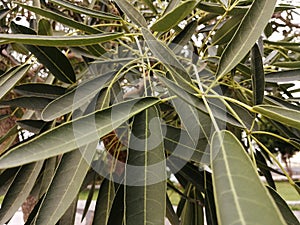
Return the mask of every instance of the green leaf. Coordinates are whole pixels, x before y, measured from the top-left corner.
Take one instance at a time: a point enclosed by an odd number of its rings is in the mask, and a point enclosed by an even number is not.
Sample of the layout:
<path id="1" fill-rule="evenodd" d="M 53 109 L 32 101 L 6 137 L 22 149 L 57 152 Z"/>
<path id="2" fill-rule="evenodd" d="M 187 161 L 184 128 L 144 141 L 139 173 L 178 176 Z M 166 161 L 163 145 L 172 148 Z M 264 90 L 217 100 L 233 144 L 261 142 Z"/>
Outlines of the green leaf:
<path id="1" fill-rule="evenodd" d="M 229 42 L 232 37 L 236 31 L 238 26 L 240 23 L 243 17 L 242 13 L 238 15 L 234 16 L 229 19 L 223 24 L 221 28 L 216 31 L 212 38 L 212 45 L 221 45 L 226 43 Z"/>
<path id="2" fill-rule="evenodd" d="M 198 8 L 199 8 L 204 11 L 216 14 L 223 15 L 225 12 L 225 10 L 223 6 L 219 4 L 210 2 L 202 2 L 198 4 Z M 248 12 L 249 6 L 236 6 L 232 8 L 232 10 L 227 14 L 231 15 L 235 15 L 244 14 Z"/>
<path id="3" fill-rule="evenodd" d="M 197 2 L 198 1 L 191 0 L 187 0 L 189 1 L 184 1 L 183 3 L 179 5 L 171 11 L 164 15 L 155 22 L 151 27 L 152 30 L 157 31 L 165 32 L 179 24 L 185 17 L 189 15 L 194 8 Z"/>
<path id="4" fill-rule="evenodd" d="M 20 95 L 25 96 L 43 97 L 46 98 L 50 99 L 54 99 L 64 94 L 66 90 L 66 88 L 59 86 L 47 84 L 39 83 L 27 83 L 17 86 L 14 87 L 14 91 Z"/>
<path id="5" fill-rule="evenodd" d="M 78 13 L 87 15 L 92 17 L 101 19 L 106 20 L 121 20 L 121 18 L 117 16 L 110 13 L 94 10 L 87 8 L 82 7 L 78 5 L 73 4 L 66 1 L 60 0 L 51 0 L 49 1 L 55 4 Z"/>
<path id="6" fill-rule="evenodd" d="M 170 48 L 163 43 L 156 39 L 150 31 L 146 29 L 142 28 L 142 33 L 144 37 L 146 42 L 154 56 L 158 58 L 158 59 L 168 70 L 174 74 L 174 79 L 182 86 L 188 90 L 193 91 L 190 86 L 192 82 L 190 77 L 184 66 L 179 62 L 175 55 Z"/>
<path id="7" fill-rule="evenodd" d="M 147 27 L 147 22 L 141 13 L 127 0 L 115 0 L 115 1 L 120 8 L 126 15 L 131 21 L 140 27 L 148 28 Z"/>
<path id="8" fill-rule="evenodd" d="M 144 3 L 156 14 L 157 14 L 157 8 L 154 6 L 153 1 L 154 0 L 143 0 Z"/>
<path id="9" fill-rule="evenodd" d="M 251 63 L 252 77 L 253 97 L 253 101 L 254 105 L 262 104 L 264 99 L 265 84 L 263 63 L 261 54 L 259 48 L 257 44 L 255 44 L 252 49 L 251 52 Z"/>
<path id="10" fill-rule="evenodd" d="M 19 5 L 23 8 L 42 16 L 68 26 L 91 34 L 97 34 L 101 32 L 101 31 L 97 29 L 92 27 L 93 26 L 88 26 L 82 23 L 78 22 L 73 19 L 67 17 L 57 13 L 53 12 L 48 9 L 48 10 L 36 7 L 23 4 L 16 2 Z"/>
<path id="11" fill-rule="evenodd" d="M 294 69 L 297 68 L 300 68 L 300 61 L 288 61 L 286 62 L 276 62 L 271 65 L 279 67 Z"/>
<path id="12" fill-rule="evenodd" d="M 284 107 L 281 107 L 269 105 L 257 105 L 259 106 L 254 106 L 253 109 L 254 112 L 262 114 L 264 116 L 288 126 L 294 127 L 295 128 L 300 129 L 300 123 L 299 110 L 295 110 Z"/>
<path id="13" fill-rule="evenodd" d="M 157 104 L 160 101 L 152 97 L 148 98 L 137 99 L 114 105 L 111 107 L 77 119 L 63 124 L 36 137 L 27 142 L 14 147 L 0 158 L 0 168 L 8 168 L 48 158 L 74 150 L 81 146 L 92 142 L 107 134 L 136 114 L 153 105 Z M 96 129 L 91 129 L 94 125 Z"/>
<path id="14" fill-rule="evenodd" d="M 263 185 L 258 176 L 257 172 L 254 168 L 248 155 L 239 141 L 233 134 L 228 131 L 219 131 L 214 134 L 211 147 L 212 155 L 211 159 L 215 198 L 217 209 L 218 220 L 220 224 L 263 224 L 282 225 L 286 224 L 278 209 L 266 189 Z"/>
<path id="15" fill-rule="evenodd" d="M 201 162 L 203 155 L 207 154 L 207 152 L 205 152 L 206 148 L 209 144 L 206 138 L 207 137 L 199 137 L 197 144 L 194 144 L 194 140 L 190 136 L 187 131 L 186 131 L 182 129 L 170 126 L 167 126 L 162 128 L 166 129 L 164 139 L 164 144 L 166 151 L 171 152 L 172 156 L 180 158 L 189 161 L 191 160 L 195 162 Z M 203 124 L 200 125 L 203 126 Z"/>
<path id="16" fill-rule="evenodd" d="M 80 85 L 76 88 L 70 91 L 51 102 L 42 112 L 41 116 L 42 116 L 43 120 L 48 121 L 54 120 L 56 118 L 73 111 L 78 108 L 90 101 L 97 95 L 104 86 L 106 82 L 108 82 L 113 77 L 114 73 L 108 73 L 90 80 Z"/>
<path id="17" fill-rule="evenodd" d="M 244 58 L 260 36 L 272 15 L 274 11 L 276 0 L 255 0 L 246 14 L 232 39 L 226 47 L 221 57 L 219 65 L 217 71 L 217 77 L 222 77 L 232 69 Z"/>
<path id="18" fill-rule="evenodd" d="M 24 201 L 25 201 L 33 187 L 43 165 L 42 161 L 34 163 L 22 166 L 18 172 L 18 173 L 15 178 L 3 200 L 0 211 L 0 224 L 3 224 L 7 222 L 14 214 L 19 208 Z"/>
<path id="19" fill-rule="evenodd" d="M 134 118 L 132 132 L 130 139 L 127 163 L 126 162 L 125 190 L 126 208 L 125 213 L 126 224 L 134 224 L 138 225 L 153 224 L 164 224 L 165 219 L 166 201 L 166 164 L 163 143 L 161 125 L 157 107 L 151 107 L 138 114 Z"/>
<path id="20" fill-rule="evenodd" d="M 194 112 L 194 108 L 200 111 L 206 113 L 201 115 L 202 118 L 206 117 L 206 121 L 210 119 L 208 115 L 208 110 L 203 102 L 201 98 L 199 98 L 188 92 L 168 79 L 164 77 L 159 77 L 160 81 L 162 81 L 170 91 L 180 98 L 182 103 L 182 106 L 176 110 L 183 110 L 187 107 L 193 107 L 191 108 Z M 213 100 L 215 101 L 209 101 L 213 114 L 216 118 L 229 123 L 235 126 L 240 127 L 241 127 L 241 125 L 230 113 L 226 111 L 226 108 L 223 103 L 217 100 Z M 206 124 L 207 128 L 206 128 L 204 133 L 206 133 L 206 134 L 211 132 L 210 127 L 211 126 Z"/>
<path id="21" fill-rule="evenodd" d="M 274 41 L 265 40 L 263 41 L 267 44 L 278 46 L 287 47 L 285 46 L 295 47 L 299 47 L 299 43 L 297 42 L 292 42 L 282 41 L 278 41 L 274 42 Z"/>
<path id="22" fill-rule="evenodd" d="M 0 76 L 0 84 L 1 88 L 0 95 L 0 99 L 1 99 L 16 85 L 18 81 L 22 79 L 22 78 L 27 72 L 31 66 L 32 65 L 27 64 L 23 64 L 23 65 L 15 67 L 12 68 L 5 73 Z"/>
<path id="23" fill-rule="evenodd" d="M 39 61 L 41 63 L 48 68 L 51 73 L 58 79 L 66 83 L 74 83 L 76 80 L 75 73 L 71 64 L 67 57 L 57 48 L 55 47 L 48 47 L 32 45 L 24 45 L 24 47 L 30 51 Z M 11 23 L 11 28 L 14 33 L 36 34 L 35 31 L 34 31 L 29 28 L 13 23 Z"/>
<path id="24" fill-rule="evenodd" d="M 16 42 L 22 44 L 34 45 L 43 46 L 54 46 L 58 47 L 75 46 L 75 47 L 82 46 L 97 44 L 119 38 L 123 36 L 123 33 L 101 33 L 103 34 L 93 35 L 88 35 L 66 36 L 51 36 L 35 35 L 13 34 L 15 35 L 9 34 L 1 34 L 0 41 L 1 39 L 6 40 L 6 43 Z"/>
<path id="25" fill-rule="evenodd" d="M 195 31 L 197 27 L 198 26 L 197 21 L 193 21 L 186 25 L 186 26 L 172 41 L 170 45 L 169 43 L 169 47 L 172 49 L 176 49 L 174 50 L 175 52 L 177 48 L 181 49 L 182 48 L 191 40 L 191 38 Z"/>
<path id="26" fill-rule="evenodd" d="M 272 188 L 267 186 L 267 188 L 269 192 L 273 198 L 277 205 L 277 206 L 279 209 L 287 224 L 288 225 L 298 225 L 300 224 L 297 218 L 291 210 L 290 208 L 284 199 Z"/>
<path id="27" fill-rule="evenodd" d="M 109 218 L 110 212 L 115 195 L 114 185 L 112 181 L 105 179 L 104 179 L 101 184 L 96 203 L 95 213 L 94 214 L 93 225 L 102 224 L 107 224 Z"/>
<path id="28" fill-rule="evenodd" d="M 14 107 L 20 107 L 35 110 L 43 110 L 51 101 L 51 99 L 40 97 L 18 97 L 20 98 L 16 98 L 5 101 L 1 101 L 0 104 L 1 105 L 8 105 Z"/>
<path id="29" fill-rule="evenodd" d="M 163 11 L 163 15 L 167 14 L 168 13 L 174 9 L 174 8 L 180 4 L 181 0 L 170 0 L 169 3 L 166 8 L 164 12 Z"/>
<path id="30" fill-rule="evenodd" d="M 168 195 L 166 197 L 166 216 L 172 225 L 180 225 L 180 221 L 177 215 L 174 210 L 173 206 Z"/>
<path id="31" fill-rule="evenodd" d="M 56 224 L 59 219 L 63 216 L 77 196 L 80 189 L 82 183 L 90 167 L 90 164 L 94 156 L 96 149 L 97 141 L 82 147 L 78 150 L 66 153 L 62 158 L 59 165 L 57 170 L 43 201 L 40 207 L 36 220 L 36 224 L 42 224 L 49 225 Z"/>
<path id="32" fill-rule="evenodd" d="M 44 18 L 41 18 L 38 22 L 38 34 L 41 35 L 52 36 L 53 34 L 52 27 L 50 21 Z"/>
<path id="33" fill-rule="evenodd" d="M 300 69 L 296 70 L 290 70 L 277 72 L 269 73 L 265 75 L 265 81 L 268 82 L 272 83 L 285 82 L 297 81 L 300 80 L 299 76 L 300 72 Z"/>

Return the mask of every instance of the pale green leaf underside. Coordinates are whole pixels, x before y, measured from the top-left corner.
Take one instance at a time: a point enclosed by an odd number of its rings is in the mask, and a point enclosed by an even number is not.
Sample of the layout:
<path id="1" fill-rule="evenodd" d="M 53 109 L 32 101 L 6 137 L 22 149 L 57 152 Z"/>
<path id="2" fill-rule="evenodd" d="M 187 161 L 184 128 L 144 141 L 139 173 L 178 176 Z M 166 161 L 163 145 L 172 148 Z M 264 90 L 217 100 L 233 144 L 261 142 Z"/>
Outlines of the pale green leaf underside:
<path id="1" fill-rule="evenodd" d="M 48 158 L 74 150 L 81 146 L 83 146 L 96 140 L 110 132 L 136 114 L 153 105 L 160 101 L 152 97 L 135 100 L 127 101 L 113 106 L 104 110 L 96 112 L 64 124 L 42 134 L 23 144 L 21 144 L 12 149 L 0 158 L 0 168 L 8 168 Z"/>
<path id="2" fill-rule="evenodd" d="M 225 49 L 221 57 L 219 65 L 217 72 L 217 77 L 221 77 L 223 76 L 237 65 L 246 55 L 260 36 L 272 15 L 275 8 L 276 0 L 255 0 L 245 16 L 242 21 L 235 34 Z"/>
<path id="3" fill-rule="evenodd" d="M 253 108 L 254 112 L 259 113 L 271 119 L 284 124 L 295 128 L 300 129 L 300 115 L 299 110 L 287 109 L 289 108 L 276 106 L 268 105 L 259 105 L 254 107 Z"/>
<path id="4" fill-rule="evenodd" d="M 1 34 L 0 36 L 0 40 L 4 40 L 6 44 L 7 43 L 15 42 L 20 44 L 24 44 L 42 46 L 54 46 L 58 47 L 71 46 L 84 46 L 96 44 L 116 39 L 123 36 L 123 34 L 121 33 L 103 33 L 101 34 L 90 35 L 68 36 L 52 36 L 34 35 L 12 34 L 14 35 L 8 34 Z"/>
<path id="5" fill-rule="evenodd" d="M 218 220 L 220 224 L 229 225 L 267 224 L 278 225 L 284 225 L 286 224 L 274 202 L 260 180 L 256 171 L 253 166 L 242 145 L 233 134 L 228 131 L 219 131 L 214 134 L 211 147 L 212 155 L 211 159 L 215 198 Z"/>

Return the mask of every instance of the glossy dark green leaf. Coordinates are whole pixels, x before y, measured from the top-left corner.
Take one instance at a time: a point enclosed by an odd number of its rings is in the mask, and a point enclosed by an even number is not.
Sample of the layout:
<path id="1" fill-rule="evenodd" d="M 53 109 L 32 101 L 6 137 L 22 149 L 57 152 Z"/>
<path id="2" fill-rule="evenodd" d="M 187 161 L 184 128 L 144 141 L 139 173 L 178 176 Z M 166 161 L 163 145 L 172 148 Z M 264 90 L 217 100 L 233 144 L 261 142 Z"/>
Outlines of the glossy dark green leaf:
<path id="1" fill-rule="evenodd" d="M 2 101 L 1 100 L 0 105 L 3 105 L 15 107 L 20 107 L 35 110 L 43 110 L 51 101 L 51 99 L 40 97 L 18 97 L 20 98 L 15 98 L 10 100 Z"/>
<path id="2" fill-rule="evenodd" d="M 111 107 L 77 119 L 52 129 L 36 137 L 25 143 L 18 145 L 5 154 L 0 157 L 0 168 L 8 168 L 48 158 L 74 150 L 81 146 L 85 145 L 94 141 L 107 134 L 136 114 L 155 104 L 160 102 L 155 98 L 142 98 L 124 102 Z M 95 125 L 95 129 L 90 129 Z"/>
<path id="3" fill-rule="evenodd" d="M 71 64 L 67 57 L 57 48 L 55 47 L 49 47 L 33 45 L 24 45 L 39 61 L 41 63 L 48 68 L 51 73 L 58 79 L 66 83 L 74 83 L 76 80 L 75 73 Z M 35 31 L 34 31 L 29 28 L 13 23 L 11 23 L 11 29 L 12 29 L 14 33 L 31 34 L 36 35 Z"/>
<path id="4" fill-rule="evenodd" d="M 24 201 L 25 201 L 34 185 L 37 178 L 43 165 L 42 161 L 38 162 L 37 162 L 22 166 L 20 169 L 3 200 L 0 211 L 0 224 L 3 224 L 7 222 L 14 214 L 19 208 Z"/>
<path id="5" fill-rule="evenodd" d="M 252 77 L 253 97 L 253 101 L 254 105 L 262 104 L 264 99 L 265 83 L 265 78 L 263 64 L 261 53 L 259 48 L 257 44 L 255 44 L 252 49 L 251 52 L 251 65 Z"/>
<path id="6" fill-rule="evenodd" d="M 265 77 L 266 82 L 276 83 L 281 82 L 289 82 L 296 81 L 300 80 L 300 69 L 296 70 L 289 70 L 277 72 L 269 73 L 266 74 Z"/>
<path id="7" fill-rule="evenodd" d="M 131 21 L 140 27 L 142 27 L 146 28 L 147 26 L 147 22 L 143 16 L 138 10 L 138 9 L 133 6 L 128 0 L 115 0 L 115 1 L 120 8 L 126 15 Z"/>
<path id="8" fill-rule="evenodd" d="M 255 43 L 260 36 L 272 15 L 275 8 L 276 0 L 261 0 L 259 1 L 254 1 L 250 8 L 246 14 L 233 37 L 227 46 L 222 54 L 216 75 L 218 78 L 222 77 L 237 65 L 246 55 Z"/>
<path id="9" fill-rule="evenodd" d="M 269 192 L 273 198 L 277 205 L 277 206 L 279 209 L 287 224 L 288 225 L 298 225 L 300 224 L 297 218 L 291 210 L 287 203 L 286 202 L 274 189 L 267 186 L 267 188 Z"/>
<path id="10" fill-rule="evenodd" d="M 25 96 L 29 96 L 42 97 L 50 99 L 54 99 L 64 94 L 66 90 L 66 88 L 59 86 L 47 84 L 39 83 L 27 83 L 17 86 L 14 87 L 14 91 L 20 95 Z"/>
<path id="11" fill-rule="evenodd" d="M 144 225 L 146 220 L 150 224 L 164 224 L 165 219 L 166 199 L 166 165 L 162 134 L 161 126 L 158 111 L 155 107 L 150 107 L 134 117 L 132 133 L 130 139 L 128 155 L 126 167 L 125 186 L 125 200 L 126 208 L 125 213 L 126 224 Z"/>
<path id="12" fill-rule="evenodd" d="M 286 224 L 281 214 L 272 198 L 269 194 L 259 178 L 257 172 L 254 168 L 250 159 L 240 142 L 233 134 L 228 131 L 220 131 L 215 133 L 212 140 L 211 151 L 215 154 L 211 154 L 212 170 L 216 207 L 217 208 L 218 222 L 221 224 L 267 224 L 282 225 Z M 254 201 L 253 196 L 261 201 Z"/>
<path id="13" fill-rule="evenodd" d="M 38 35 L 42 35 L 51 36 L 53 35 L 52 26 L 49 20 L 45 19 L 46 18 L 41 18 L 38 22 Z"/>
<path id="14" fill-rule="evenodd" d="M 184 1 L 183 3 L 179 5 L 171 11 L 164 15 L 155 22 L 151 27 L 152 30 L 156 31 L 160 31 L 162 32 L 167 31 L 172 28 L 179 24 L 185 17 L 189 15 L 194 8 L 197 2 L 198 1 L 191 0 L 187 0 L 189 1 Z"/>
<path id="15" fill-rule="evenodd" d="M 269 105 L 259 105 L 253 107 L 254 112 L 259 113 L 273 120 L 281 123 L 295 128 L 300 129 L 300 123 L 299 110 L 287 109 L 289 108 L 275 106 Z"/>
<path id="16" fill-rule="evenodd" d="M 78 13 L 87 15 L 92 17 L 101 19 L 106 20 L 121 20 L 121 18 L 115 15 L 111 14 L 110 13 L 96 10 L 94 10 L 84 7 L 79 6 L 63 0 L 51 0 L 49 1 L 55 4 Z"/>
<path id="17" fill-rule="evenodd" d="M 216 31 L 212 38 L 212 45 L 219 45 L 224 44 L 230 41 L 237 29 L 237 28 L 241 21 L 243 17 L 243 14 L 239 14 L 239 15 L 234 16 L 229 19 L 223 24 L 221 28 Z"/>
<path id="18" fill-rule="evenodd" d="M 105 42 L 119 38 L 123 36 L 123 33 L 101 33 L 103 34 L 93 35 L 87 35 L 65 36 L 51 36 L 35 35 L 13 34 L 15 35 L 7 34 L 1 34 L 0 40 L 1 39 L 6 40 L 6 43 L 16 42 L 16 43 L 32 45 L 47 46 L 53 46 L 60 47 L 73 46 L 77 47 L 80 46 L 86 46 L 100 43 Z"/>
<path id="19" fill-rule="evenodd" d="M 52 11 L 48 9 L 48 10 L 32 6 L 19 3 L 16 4 L 20 5 L 23 8 L 42 16 L 47 18 L 63 24 L 76 29 L 92 34 L 96 34 L 101 32 L 101 31 L 97 29 L 92 27 L 76 21 L 77 20 L 72 19 Z"/>
<path id="20" fill-rule="evenodd" d="M 24 64 L 23 65 L 15 67 L 12 68 L 5 73 L 0 76 L 0 84 L 1 88 L 0 93 L 0 99 L 1 99 L 17 84 L 19 80 L 21 80 L 23 76 L 24 76 L 31 66 L 32 65 Z"/>

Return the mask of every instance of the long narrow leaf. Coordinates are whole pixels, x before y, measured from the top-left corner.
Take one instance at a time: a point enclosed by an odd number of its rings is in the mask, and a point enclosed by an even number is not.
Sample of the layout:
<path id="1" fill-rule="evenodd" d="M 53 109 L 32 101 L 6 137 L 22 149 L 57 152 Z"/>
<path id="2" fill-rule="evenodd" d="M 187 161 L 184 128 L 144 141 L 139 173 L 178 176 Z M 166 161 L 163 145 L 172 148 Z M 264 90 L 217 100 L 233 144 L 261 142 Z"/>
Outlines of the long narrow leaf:
<path id="1" fill-rule="evenodd" d="M 187 0 L 189 1 L 184 1 L 183 3 L 179 5 L 171 11 L 166 14 L 155 22 L 151 27 L 152 30 L 157 31 L 165 32 L 179 24 L 187 15 L 189 15 L 194 8 L 197 2 L 198 1 L 191 0 Z"/>
<path id="2" fill-rule="evenodd" d="M 297 110 L 290 109 L 283 107 L 274 106 L 270 105 L 257 105 L 259 106 L 254 106 L 253 109 L 256 113 L 259 113 L 273 120 L 284 124 L 295 128 L 300 129 L 300 122 L 299 111 Z"/>
<path id="3" fill-rule="evenodd" d="M 40 207 L 36 221 L 36 224 L 40 224 L 51 225 L 56 223 L 64 214 L 68 209 L 78 194 L 82 183 L 90 166 L 90 164 L 96 151 L 96 143 L 91 143 L 81 148 L 80 151 L 78 150 L 67 153 L 64 155 L 56 172 L 53 180 L 46 194 L 43 202 Z"/>
<path id="4" fill-rule="evenodd" d="M 157 109 L 155 107 L 151 107 L 134 117 L 132 134 L 130 138 L 128 157 L 126 166 L 125 187 L 126 209 L 125 214 L 126 224 L 146 225 L 147 224 L 164 224 L 166 205 L 166 180 L 166 168 L 164 150 L 162 136 L 161 126 Z"/>
<path id="5" fill-rule="evenodd" d="M 51 73 L 58 79 L 66 83 L 74 83 L 76 80 L 75 73 L 71 64 L 67 57 L 57 48 L 55 47 L 49 47 L 33 45 L 24 45 L 25 48 L 33 54 L 34 54 L 39 61 L 41 63 L 48 68 Z M 12 29 L 14 33 L 25 34 L 31 34 L 36 35 L 36 32 L 32 30 L 29 28 L 13 23 L 11 23 L 11 29 Z"/>
<path id="6" fill-rule="evenodd" d="M 265 78 L 266 82 L 276 83 L 279 82 L 287 82 L 296 81 L 300 80 L 299 73 L 300 75 L 300 69 L 296 70 L 291 70 L 276 72 L 266 74 Z"/>
<path id="7" fill-rule="evenodd" d="M 79 22 L 78 22 L 75 20 L 54 12 L 40 8 L 23 4 L 15 2 L 23 8 L 40 15 L 58 22 L 66 25 L 73 28 L 92 34 L 96 34 L 101 32 L 101 31 L 97 29 Z"/>
<path id="8" fill-rule="evenodd" d="M 58 47 L 75 46 L 75 47 L 82 46 L 97 44 L 108 41 L 116 39 L 123 36 L 123 33 L 101 33 L 103 34 L 93 35 L 89 35 L 67 36 L 51 36 L 37 35 L 33 35 L 13 34 L 15 35 L 7 34 L 1 34 L 0 39 L 1 41 L 1 39 L 7 41 L 4 43 L 8 43 L 15 42 L 21 44 L 35 45 L 42 46 L 54 46 Z"/>
<path id="9" fill-rule="evenodd" d="M 214 134 L 211 147 L 212 155 L 211 159 L 215 198 L 217 209 L 218 220 L 220 224 L 261 224 L 284 225 L 286 224 L 275 203 L 260 180 L 252 164 L 243 147 L 239 141 L 233 134 L 228 131 L 219 131 Z M 254 197 L 260 201 L 253 200 Z"/>
<path id="10" fill-rule="evenodd" d="M 252 76 L 253 96 L 253 101 L 254 105 L 262 104 L 263 103 L 265 87 L 264 70 L 263 66 L 262 57 L 259 48 L 257 44 L 255 44 L 252 49 L 251 52 L 251 64 Z"/>
<path id="11" fill-rule="evenodd" d="M 255 0 L 251 6 L 247 13 L 243 19 L 234 36 L 226 47 L 221 57 L 217 72 L 217 77 L 221 77 L 223 76 L 237 65 L 246 55 L 257 40 L 263 31 L 273 13 L 275 8 L 276 0 Z"/>
<path id="12" fill-rule="evenodd" d="M 18 171 L 18 173 L 10 187 L 2 203 L 2 205 L 0 211 L 0 224 L 4 224 L 6 222 L 11 218 L 21 205 L 26 199 L 30 193 L 30 192 L 33 187 L 38 176 L 43 165 L 43 161 L 39 161 L 39 162 L 32 163 L 24 166 Z"/>
<path id="13" fill-rule="evenodd" d="M 97 77 L 86 82 L 80 85 L 76 88 L 70 91 L 51 102 L 43 111 L 41 117 L 42 115 L 43 120 L 49 121 L 53 120 L 58 117 L 73 111 L 88 102 L 96 96 L 104 86 L 105 83 L 112 79 L 114 73 L 107 73 L 107 74 Z"/>
<path id="14" fill-rule="evenodd" d="M 0 168 L 8 168 L 48 158 L 74 150 L 81 146 L 82 146 L 94 141 L 107 134 L 133 116 L 149 107 L 158 103 L 160 101 L 155 98 L 143 98 L 143 99 L 128 101 L 115 105 L 111 107 L 80 118 L 71 122 L 66 123 L 42 134 L 43 135 L 38 136 L 23 144 L 18 145 L 5 154 L 0 159 Z"/>
<path id="15" fill-rule="evenodd" d="M 115 0 L 115 1 L 117 4 L 130 20 L 134 23 L 140 27 L 147 27 L 147 23 L 145 19 L 141 13 L 127 0 Z"/>
<path id="16" fill-rule="evenodd" d="M 24 65 L 12 68 L 5 73 L 0 76 L 0 84 L 1 88 L 0 95 L 0 99 L 2 99 L 17 83 L 26 73 L 31 66 L 32 65 L 25 64 Z"/>
<path id="17" fill-rule="evenodd" d="M 60 6 L 78 13 L 87 15 L 93 17 L 106 20 L 121 20 L 121 18 L 115 15 L 105 12 L 94 10 L 87 8 L 82 7 L 78 5 L 72 4 L 66 1 L 62 0 L 51 0 L 49 1 Z"/>
<path id="18" fill-rule="evenodd" d="M 101 184 L 96 203 L 95 213 L 94 216 L 93 225 L 102 224 L 107 224 L 109 218 L 110 212 L 115 195 L 115 192 L 113 182 L 109 180 L 106 179 L 105 178 Z"/>

